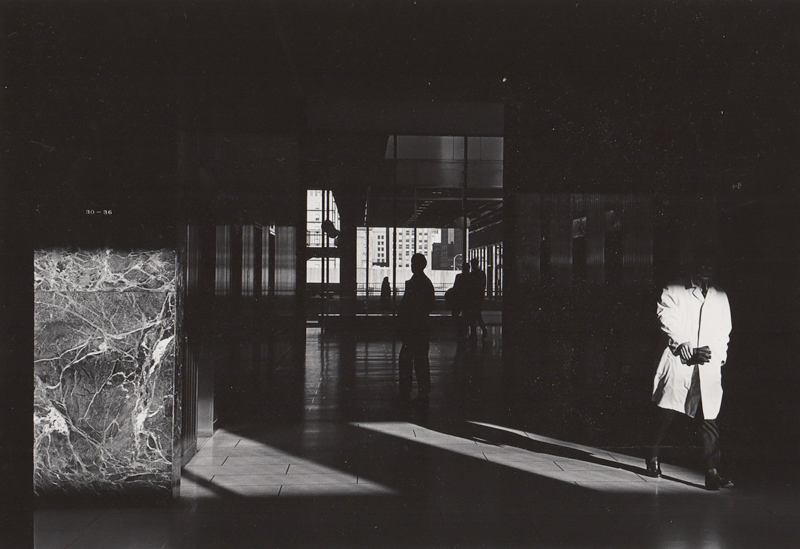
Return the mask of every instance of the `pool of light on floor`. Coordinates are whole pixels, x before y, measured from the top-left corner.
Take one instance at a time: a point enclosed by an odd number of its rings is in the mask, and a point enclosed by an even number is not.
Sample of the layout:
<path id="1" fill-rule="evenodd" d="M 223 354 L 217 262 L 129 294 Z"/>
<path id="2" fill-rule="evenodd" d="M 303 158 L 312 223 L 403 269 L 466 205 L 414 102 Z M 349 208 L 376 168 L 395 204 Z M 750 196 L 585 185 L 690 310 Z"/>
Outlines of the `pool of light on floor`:
<path id="1" fill-rule="evenodd" d="M 276 448 L 262 442 L 254 440 L 220 429 L 209 439 L 204 440 L 197 453 L 183 469 L 181 484 L 181 497 L 190 498 L 251 497 L 255 498 L 321 496 L 361 496 L 392 495 L 397 493 L 392 489 L 354 474 L 336 469 Z"/>

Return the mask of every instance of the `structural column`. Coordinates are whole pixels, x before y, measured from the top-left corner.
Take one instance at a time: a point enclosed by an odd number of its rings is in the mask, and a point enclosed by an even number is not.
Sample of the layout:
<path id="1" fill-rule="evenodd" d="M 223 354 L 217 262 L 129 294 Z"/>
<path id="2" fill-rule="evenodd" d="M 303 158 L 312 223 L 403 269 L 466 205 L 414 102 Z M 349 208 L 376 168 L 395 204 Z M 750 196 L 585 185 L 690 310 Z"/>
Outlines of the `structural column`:
<path id="1" fill-rule="evenodd" d="M 338 242 L 338 249 L 340 261 L 340 314 L 344 317 L 354 317 L 357 309 L 357 302 L 356 298 L 357 288 L 357 227 L 363 221 L 365 202 L 364 194 L 357 189 L 345 191 L 341 190 L 335 191 L 335 197 L 340 216 L 340 222 Z"/>

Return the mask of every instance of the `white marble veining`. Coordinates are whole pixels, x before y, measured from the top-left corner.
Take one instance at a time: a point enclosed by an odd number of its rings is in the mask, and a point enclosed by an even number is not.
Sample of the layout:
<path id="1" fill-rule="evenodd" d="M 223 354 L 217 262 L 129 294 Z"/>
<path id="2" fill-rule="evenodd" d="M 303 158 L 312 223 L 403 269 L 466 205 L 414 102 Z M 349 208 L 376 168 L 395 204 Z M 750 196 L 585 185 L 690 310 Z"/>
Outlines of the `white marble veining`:
<path id="1" fill-rule="evenodd" d="M 95 250 L 71 252 L 64 250 L 35 251 L 34 258 L 34 289 L 46 291 L 175 291 L 176 283 L 176 264 L 175 253 L 169 250 L 120 252 L 109 250 Z"/>
<path id="2" fill-rule="evenodd" d="M 69 253 L 54 251 L 37 253 L 34 319 L 34 484 L 36 492 L 69 491 L 99 493 L 144 490 L 171 490 L 173 473 L 176 299 L 175 286 L 175 254 L 167 251 L 118 254 L 110 251 Z"/>

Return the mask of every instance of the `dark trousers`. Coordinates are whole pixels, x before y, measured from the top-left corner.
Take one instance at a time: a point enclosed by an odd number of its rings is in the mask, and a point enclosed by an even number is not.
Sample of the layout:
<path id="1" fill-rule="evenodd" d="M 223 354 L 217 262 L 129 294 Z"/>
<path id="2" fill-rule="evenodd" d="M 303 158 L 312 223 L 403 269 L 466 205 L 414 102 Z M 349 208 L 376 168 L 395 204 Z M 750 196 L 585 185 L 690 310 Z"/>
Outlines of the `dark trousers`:
<path id="1" fill-rule="evenodd" d="M 719 429 L 715 420 L 704 420 L 701 402 L 694 419 L 697 426 L 697 431 L 701 439 L 703 450 L 703 458 L 707 470 L 716 469 L 719 465 L 721 452 L 720 449 L 720 438 Z M 650 457 L 654 459 L 658 457 L 659 449 L 665 438 L 667 432 L 670 426 L 676 417 L 683 414 L 674 410 L 663 409 L 659 407 L 657 414 L 657 429 L 654 444 L 652 448 Z"/>
<path id="2" fill-rule="evenodd" d="M 482 333 L 486 334 L 486 326 L 482 317 L 482 306 L 480 305 L 474 305 L 464 310 L 465 321 L 468 327 L 467 330 L 468 335 L 476 338 L 478 326 L 482 331 Z"/>
<path id="3" fill-rule="evenodd" d="M 430 393 L 431 388 L 429 355 L 430 341 L 429 336 L 415 334 L 404 337 L 399 357 L 399 390 L 402 395 L 410 396 L 412 389 L 412 371 L 416 373 L 417 387 L 420 394 L 426 395 Z"/>

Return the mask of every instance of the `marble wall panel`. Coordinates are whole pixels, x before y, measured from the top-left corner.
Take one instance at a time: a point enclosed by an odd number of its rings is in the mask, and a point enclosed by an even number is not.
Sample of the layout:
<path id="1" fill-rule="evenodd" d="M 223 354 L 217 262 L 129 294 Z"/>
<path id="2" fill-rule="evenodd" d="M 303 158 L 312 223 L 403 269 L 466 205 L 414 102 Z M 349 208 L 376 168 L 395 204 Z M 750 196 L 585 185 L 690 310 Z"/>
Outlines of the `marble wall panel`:
<path id="1" fill-rule="evenodd" d="M 56 250 L 35 253 L 34 330 L 34 490 L 39 495 L 53 492 L 112 493 L 157 492 L 172 493 L 174 478 L 175 419 L 176 331 L 176 255 L 171 251 L 120 253 L 109 250 L 72 252 Z"/>
<path id="2" fill-rule="evenodd" d="M 150 291 L 175 292 L 176 286 L 176 254 L 171 250 L 121 252 L 110 250 L 86 251 L 49 250 L 34 252 L 34 291 L 85 291 L 90 292 L 113 291 L 119 292 Z"/>

